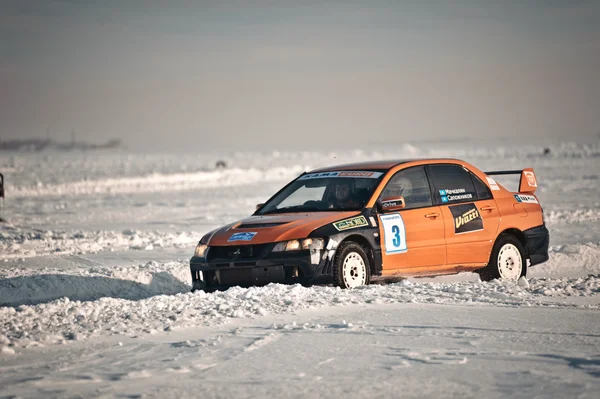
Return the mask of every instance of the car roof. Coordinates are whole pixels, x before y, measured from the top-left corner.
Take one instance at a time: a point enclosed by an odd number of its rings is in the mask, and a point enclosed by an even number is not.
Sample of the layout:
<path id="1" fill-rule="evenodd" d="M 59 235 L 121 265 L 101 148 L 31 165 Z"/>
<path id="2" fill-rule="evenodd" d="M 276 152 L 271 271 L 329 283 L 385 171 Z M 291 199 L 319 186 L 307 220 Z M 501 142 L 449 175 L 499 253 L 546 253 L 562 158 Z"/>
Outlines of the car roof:
<path id="1" fill-rule="evenodd" d="M 355 163 L 350 163 L 323 167 L 308 171 L 312 173 L 329 172 L 333 171 L 366 170 L 379 170 L 379 171 L 392 169 L 393 167 L 410 162 L 422 162 L 448 161 L 463 162 L 459 160 L 448 158 L 419 158 L 415 159 L 405 159 L 387 160 L 371 161 Z"/>

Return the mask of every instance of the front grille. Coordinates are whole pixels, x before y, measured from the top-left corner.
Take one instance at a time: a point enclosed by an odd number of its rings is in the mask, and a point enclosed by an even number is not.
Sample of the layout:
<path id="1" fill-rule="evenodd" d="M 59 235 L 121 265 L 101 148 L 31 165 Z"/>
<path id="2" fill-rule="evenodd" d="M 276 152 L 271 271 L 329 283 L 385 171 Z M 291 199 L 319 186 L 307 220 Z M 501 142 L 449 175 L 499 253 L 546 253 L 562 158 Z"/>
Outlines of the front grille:
<path id="1" fill-rule="evenodd" d="M 207 261 L 224 260 L 232 261 L 243 260 L 258 259 L 264 257 L 268 252 L 273 244 L 258 244 L 254 245 L 221 246 L 210 246 L 207 255 Z"/>
<path id="2" fill-rule="evenodd" d="M 257 266 L 258 262 L 246 261 L 244 262 L 234 262 L 234 266 L 237 267 L 250 267 Z"/>

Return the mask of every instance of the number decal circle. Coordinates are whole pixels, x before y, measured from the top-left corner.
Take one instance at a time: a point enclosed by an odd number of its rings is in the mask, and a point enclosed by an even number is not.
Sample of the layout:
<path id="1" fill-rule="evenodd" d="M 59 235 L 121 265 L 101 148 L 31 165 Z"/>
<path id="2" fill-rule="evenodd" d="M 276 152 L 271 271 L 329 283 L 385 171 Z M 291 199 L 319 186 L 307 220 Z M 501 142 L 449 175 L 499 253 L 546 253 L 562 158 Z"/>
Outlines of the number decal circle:
<path id="1" fill-rule="evenodd" d="M 406 235 L 405 226 L 402 218 L 399 213 L 393 213 L 380 216 L 383 229 L 385 254 L 389 254 L 402 253 L 407 251 Z"/>

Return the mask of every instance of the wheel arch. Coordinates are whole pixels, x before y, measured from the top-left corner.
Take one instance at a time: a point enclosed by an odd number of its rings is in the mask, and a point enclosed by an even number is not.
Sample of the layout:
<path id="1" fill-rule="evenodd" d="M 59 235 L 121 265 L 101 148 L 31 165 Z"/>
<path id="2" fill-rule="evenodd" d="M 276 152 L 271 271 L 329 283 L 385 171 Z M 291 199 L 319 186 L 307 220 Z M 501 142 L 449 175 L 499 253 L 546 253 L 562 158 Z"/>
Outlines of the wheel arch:
<path id="1" fill-rule="evenodd" d="M 524 233 L 520 230 L 516 228 L 508 228 L 504 230 L 497 236 L 497 237 L 494 243 L 495 244 L 502 235 L 510 235 L 518 239 L 522 246 L 525 252 L 526 258 L 529 258 L 529 256 L 527 244 L 527 240 Z"/>
<path id="2" fill-rule="evenodd" d="M 499 245 L 502 241 L 510 238 L 517 241 L 520 245 L 523 252 L 521 253 L 522 265 L 521 276 L 526 276 L 528 265 L 527 259 L 529 259 L 529 256 L 526 244 L 526 238 L 524 233 L 520 230 L 516 228 L 508 228 L 499 233 L 492 247 L 488 264 L 484 267 L 475 271 L 479 274 L 482 281 L 489 281 L 500 278 L 500 275 L 497 256 L 500 249 Z"/>
<path id="3" fill-rule="evenodd" d="M 340 243 L 352 241 L 360 245 L 364 249 L 366 253 L 368 258 L 370 271 L 371 275 L 374 275 L 376 271 L 375 266 L 375 255 L 374 250 L 372 245 L 367 238 L 362 235 L 358 234 L 353 234 L 344 238 Z"/>

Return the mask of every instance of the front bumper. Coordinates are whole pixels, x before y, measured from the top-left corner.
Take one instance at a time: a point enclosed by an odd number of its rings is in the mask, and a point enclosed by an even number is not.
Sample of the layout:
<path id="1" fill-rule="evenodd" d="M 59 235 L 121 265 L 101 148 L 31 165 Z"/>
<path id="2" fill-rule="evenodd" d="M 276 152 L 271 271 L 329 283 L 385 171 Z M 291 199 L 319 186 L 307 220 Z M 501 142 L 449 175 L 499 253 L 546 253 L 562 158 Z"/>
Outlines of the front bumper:
<path id="1" fill-rule="evenodd" d="M 247 287 L 265 285 L 271 283 L 294 284 L 298 283 L 303 285 L 322 284 L 328 284 L 333 282 L 331 261 L 326 250 L 301 250 L 299 251 L 278 253 L 259 258 L 221 259 L 209 259 L 192 257 L 190 261 L 190 267 L 192 278 L 193 290 L 200 289 L 207 291 L 222 290 L 235 286 Z"/>
<path id="2" fill-rule="evenodd" d="M 549 247 L 549 232 L 545 225 L 542 225 L 523 231 L 526 242 L 526 248 L 530 258 L 530 266 L 542 263 L 549 259 L 548 249 Z"/>

